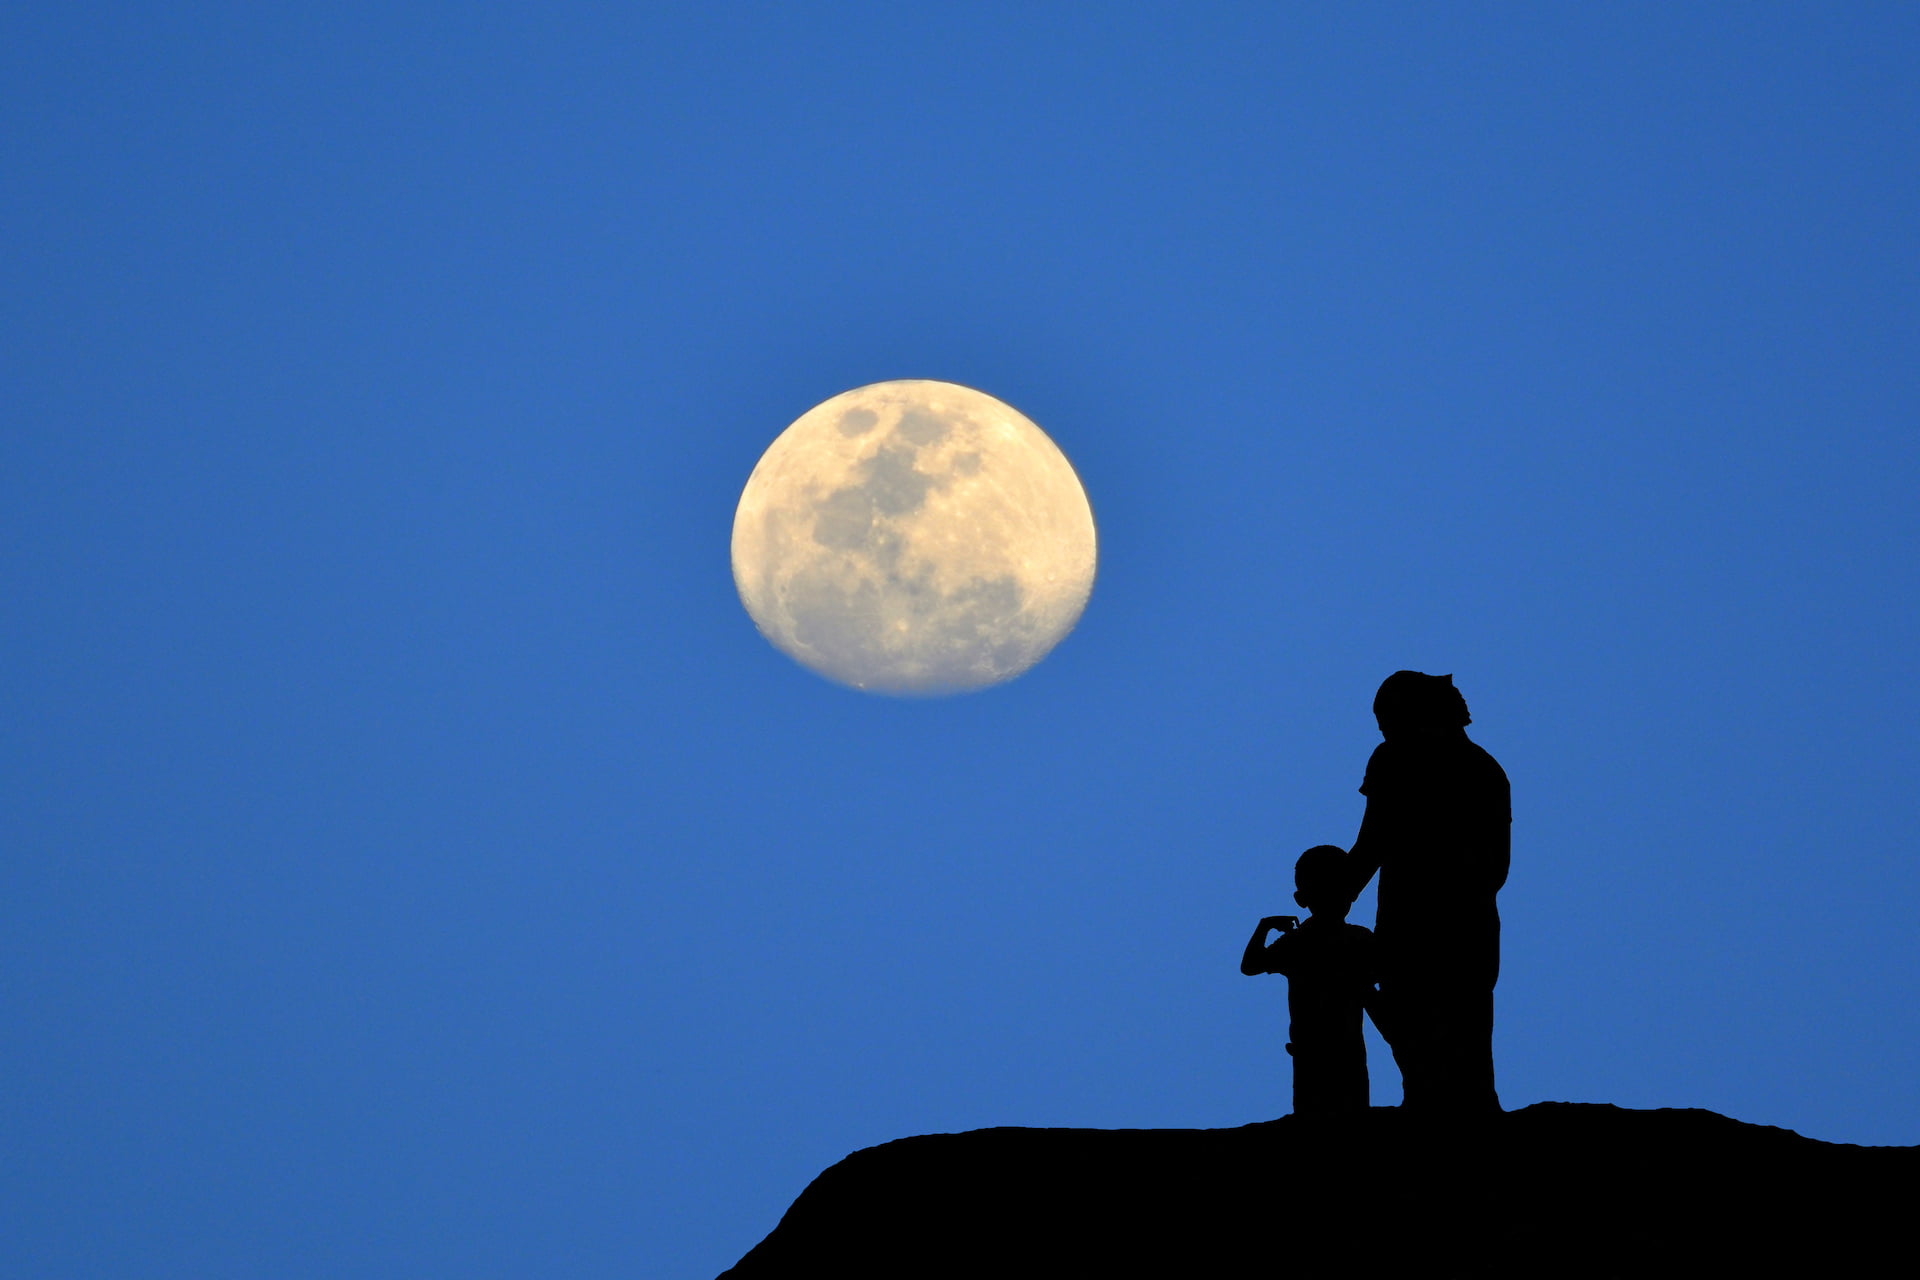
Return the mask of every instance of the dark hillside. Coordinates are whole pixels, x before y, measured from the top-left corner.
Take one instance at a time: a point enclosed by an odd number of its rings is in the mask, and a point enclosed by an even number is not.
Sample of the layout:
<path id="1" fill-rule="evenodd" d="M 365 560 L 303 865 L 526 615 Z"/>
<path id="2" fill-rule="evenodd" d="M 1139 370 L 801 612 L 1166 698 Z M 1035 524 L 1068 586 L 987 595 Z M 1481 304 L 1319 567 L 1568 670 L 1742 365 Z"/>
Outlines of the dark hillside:
<path id="1" fill-rule="evenodd" d="M 1359 1126 L 1336 1135 L 1309 1129 L 1293 1118 L 1221 1130 L 994 1129 L 907 1138 L 854 1153 L 808 1185 L 774 1230 L 725 1275 L 741 1280 L 769 1277 L 1088 1276 L 1478 1275 L 1597 1276 L 1832 1273 L 1842 1266 L 1911 1256 L 1912 1216 L 1920 1187 L 1920 1148 L 1869 1148 L 1826 1143 L 1698 1110 L 1631 1111 L 1605 1105 L 1541 1103 L 1466 1129 L 1425 1129 L 1395 1109 L 1374 1109 Z"/>

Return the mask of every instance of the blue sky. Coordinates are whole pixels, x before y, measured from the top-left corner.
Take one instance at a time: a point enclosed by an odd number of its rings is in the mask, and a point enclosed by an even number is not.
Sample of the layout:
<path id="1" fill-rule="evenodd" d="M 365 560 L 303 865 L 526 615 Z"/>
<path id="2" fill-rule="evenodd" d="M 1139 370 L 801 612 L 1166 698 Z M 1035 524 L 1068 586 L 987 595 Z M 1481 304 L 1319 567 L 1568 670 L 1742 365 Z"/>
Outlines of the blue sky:
<path id="1" fill-rule="evenodd" d="M 1454 673 L 1516 794 L 1497 1043 L 1503 1098 L 1701 1107 L 1842 1142 L 1920 1143 L 1917 485 L 1920 481 L 1920 18 L 1910 6 L 329 6 L 17 4 L 0 21 L 0 889 L 0 1239 L 23 1277 L 710 1276 L 755 1242 L 814 1173 L 851 1150 L 906 1134 L 997 1125 L 1223 1126 L 1286 1110 L 1283 990 L 1236 972 L 1252 921 L 1287 906 L 1292 855 L 1355 831 L 1374 685 L 1398 667 Z M 732 506 L 760 451 L 804 409 L 852 385 L 912 376 L 976 385 L 1037 420 L 1075 462 L 1100 523 L 1101 575 L 1078 631 L 1019 681 L 965 698 L 903 703 L 851 693 L 802 672 L 754 633 L 727 572 Z M 1375 1102 L 1398 1092 L 1376 1041 Z"/>

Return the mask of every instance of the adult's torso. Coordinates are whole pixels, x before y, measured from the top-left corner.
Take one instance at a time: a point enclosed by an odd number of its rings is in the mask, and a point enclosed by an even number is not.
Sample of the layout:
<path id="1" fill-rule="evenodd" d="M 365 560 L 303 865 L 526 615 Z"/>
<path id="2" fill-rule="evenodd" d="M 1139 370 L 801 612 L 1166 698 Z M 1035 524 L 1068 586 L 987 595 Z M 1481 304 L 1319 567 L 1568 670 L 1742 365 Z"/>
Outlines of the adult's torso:
<path id="1" fill-rule="evenodd" d="M 1381 839 L 1376 932 L 1382 943 L 1396 951 L 1417 940 L 1434 939 L 1443 946 L 1446 938 L 1496 940 L 1499 925 L 1494 897 L 1506 878 L 1510 857 L 1511 802 L 1509 781 L 1499 764 L 1480 747 L 1461 735 L 1440 739 L 1395 740 L 1380 744 L 1371 757 L 1362 791 L 1368 798 L 1368 825 Z"/>

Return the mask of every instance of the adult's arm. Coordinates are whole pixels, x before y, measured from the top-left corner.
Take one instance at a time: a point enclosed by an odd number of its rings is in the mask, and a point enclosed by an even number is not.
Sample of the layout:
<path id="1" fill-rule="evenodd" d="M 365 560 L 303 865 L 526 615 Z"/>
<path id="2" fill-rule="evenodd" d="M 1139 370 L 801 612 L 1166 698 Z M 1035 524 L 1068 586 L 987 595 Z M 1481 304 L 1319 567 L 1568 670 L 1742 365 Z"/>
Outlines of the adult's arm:
<path id="1" fill-rule="evenodd" d="M 1395 758 L 1389 746 L 1382 743 L 1369 758 L 1360 792 L 1368 798 L 1360 827 L 1348 851 L 1347 858 L 1349 902 L 1356 899 L 1377 873 L 1388 851 L 1387 845 L 1395 836 L 1389 816 L 1394 801 L 1389 798 L 1394 787 L 1393 768 Z"/>
<path id="2" fill-rule="evenodd" d="M 1349 872 L 1349 901 L 1355 900 L 1371 881 L 1381 866 L 1388 844 L 1393 837 L 1390 823 L 1381 811 L 1383 807 L 1374 798 L 1369 798 L 1358 833 L 1348 851 L 1346 864 Z"/>
<path id="3" fill-rule="evenodd" d="M 1509 824 L 1496 829 L 1491 841 L 1495 850 L 1488 869 L 1488 894 L 1496 893 L 1503 887 L 1509 877 L 1511 857 L 1511 833 Z"/>
<path id="4" fill-rule="evenodd" d="M 1510 872 L 1512 807 L 1510 783 L 1503 769 L 1492 756 L 1482 751 L 1487 767 L 1486 829 L 1483 843 L 1489 854 L 1484 867 L 1484 888 L 1489 895 L 1496 893 L 1504 886 Z"/>

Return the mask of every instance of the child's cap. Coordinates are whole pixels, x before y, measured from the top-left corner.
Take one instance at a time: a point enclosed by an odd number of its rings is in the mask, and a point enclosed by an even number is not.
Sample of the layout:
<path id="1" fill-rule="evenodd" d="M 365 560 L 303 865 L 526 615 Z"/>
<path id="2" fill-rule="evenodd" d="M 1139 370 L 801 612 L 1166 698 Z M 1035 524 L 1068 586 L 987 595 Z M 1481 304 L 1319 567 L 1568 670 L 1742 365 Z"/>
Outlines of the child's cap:
<path id="1" fill-rule="evenodd" d="M 1309 895 L 1342 887 L 1346 878 L 1346 851 L 1336 846 L 1322 845 L 1308 849 L 1300 855 L 1295 864 L 1296 887 L 1300 893 Z"/>

